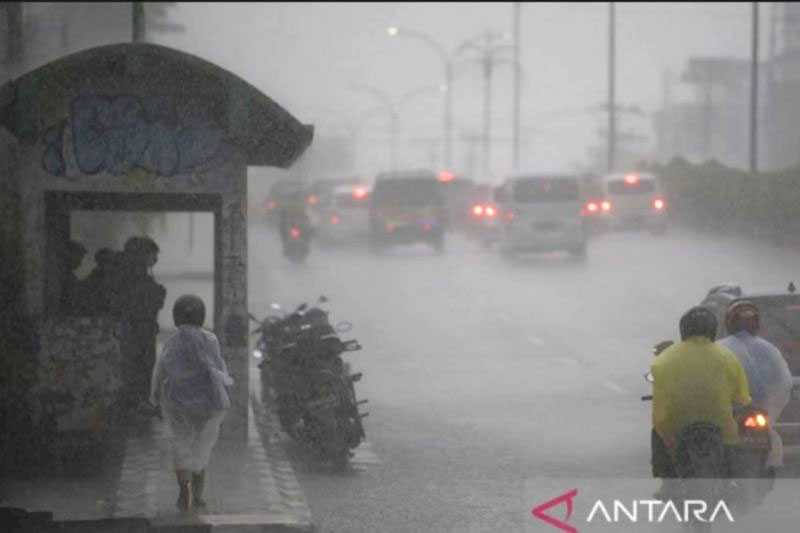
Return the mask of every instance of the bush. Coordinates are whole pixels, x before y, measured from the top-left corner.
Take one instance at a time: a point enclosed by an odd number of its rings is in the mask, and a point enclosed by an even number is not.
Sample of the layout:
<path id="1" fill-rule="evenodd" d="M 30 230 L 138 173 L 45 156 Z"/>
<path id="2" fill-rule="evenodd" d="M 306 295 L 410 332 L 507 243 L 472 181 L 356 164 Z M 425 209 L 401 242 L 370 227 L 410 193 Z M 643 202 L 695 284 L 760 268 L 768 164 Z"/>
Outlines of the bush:
<path id="1" fill-rule="evenodd" d="M 730 168 L 712 161 L 697 166 L 677 157 L 666 165 L 659 165 L 653 170 L 662 178 L 667 198 L 675 214 L 689 224 L 703 226 L 721 230 L 760 230 L 772 233 L 778 233 L 800 220 L 800 167 L 795 167 L 776 172 L 753 174 L 742 170 Z"/>

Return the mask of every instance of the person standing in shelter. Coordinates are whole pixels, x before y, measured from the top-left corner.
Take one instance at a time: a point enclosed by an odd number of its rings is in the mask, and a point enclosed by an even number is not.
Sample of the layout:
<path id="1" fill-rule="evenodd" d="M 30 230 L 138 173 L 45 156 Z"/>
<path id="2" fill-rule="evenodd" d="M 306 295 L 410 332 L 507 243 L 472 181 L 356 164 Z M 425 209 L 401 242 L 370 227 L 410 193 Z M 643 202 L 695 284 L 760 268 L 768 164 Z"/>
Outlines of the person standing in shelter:
<path id="1" fill-rule="evenodd" d="M 166 289 L 154 280 L 151 270 L 158 260 L 159 248 L 153 240 L 147 237 L 132 237 L 125 243 L 120 273 L 116 278 L 116 301 L 114 307 L 122 322 L 123 379 L 125 384 L 128 407 L 134 409 L 147 400 L 149 387 L 149 382 L 155 360 L 156 350 L 156 339 L 159 329 L 157 318 L 159 312 L 163 307 L 166 296 Z"/>

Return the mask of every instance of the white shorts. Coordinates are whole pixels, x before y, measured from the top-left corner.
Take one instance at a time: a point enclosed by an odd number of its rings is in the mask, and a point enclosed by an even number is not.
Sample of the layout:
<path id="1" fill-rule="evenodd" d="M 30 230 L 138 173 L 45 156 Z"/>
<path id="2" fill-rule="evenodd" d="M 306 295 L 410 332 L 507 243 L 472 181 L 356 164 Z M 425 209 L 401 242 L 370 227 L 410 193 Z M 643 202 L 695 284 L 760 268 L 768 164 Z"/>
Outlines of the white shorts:
<path id="1" fill-rule="evenodd" d="M 203 470 L 207 467 L 212 449 L 218 438 L 220 426 L 225 416 L 226 410 L 198 411 L 183 410 L 172 406 L 164 405 L 163 412 L 170 438 L 176 470 L 189 470 L 195 472 Z"/>

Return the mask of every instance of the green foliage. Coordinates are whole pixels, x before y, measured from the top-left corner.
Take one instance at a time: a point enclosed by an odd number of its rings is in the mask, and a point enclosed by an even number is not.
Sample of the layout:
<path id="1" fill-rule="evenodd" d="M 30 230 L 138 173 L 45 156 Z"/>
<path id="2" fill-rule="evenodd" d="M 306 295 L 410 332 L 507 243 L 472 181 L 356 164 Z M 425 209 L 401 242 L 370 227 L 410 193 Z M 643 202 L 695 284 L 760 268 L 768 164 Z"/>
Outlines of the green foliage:
<path id="1" fill-rule="evenodd" d="M 794 167 L 775 172 L 761 173 L 754 175 L 742 170 L 730 168 L 713 161 L 697 166 L 677 157 L 665 165 L 655 166 L 654 171 L 661 176 L 667 197 L 673 211 L 688 222 L 718 229 L 752 229 L 777 230 L 800 218 L 800 167 Z"/>

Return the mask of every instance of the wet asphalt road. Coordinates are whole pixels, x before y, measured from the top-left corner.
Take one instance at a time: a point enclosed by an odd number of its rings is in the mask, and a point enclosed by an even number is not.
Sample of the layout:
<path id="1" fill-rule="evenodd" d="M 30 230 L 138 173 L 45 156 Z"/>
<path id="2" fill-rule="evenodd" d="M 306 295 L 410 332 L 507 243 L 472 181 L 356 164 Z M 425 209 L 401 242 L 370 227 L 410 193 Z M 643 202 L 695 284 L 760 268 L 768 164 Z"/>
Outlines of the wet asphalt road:
<path id="1" fill-rule="evenodd" d="M 592 240 L 585 263 L 555 253 L 508 261 L 457 235 L 450 239 L 446 253 L 438 257 L 425 245 L 398 248 L 376 257 L 361 248 L 322 250 L 315 248 L 305 265 L 294 266 L 281 257 L 272 229 L 254 223 L 250 232 L 250 309 L 262 316 L 274 300 L 288 308 L 325 293 L 335 320 L 349 320 L 365 350 L 344 355 L 365 378 L 356 386 L 359 398 L 369 398 L 370 417 L 366 419 L 367 445 L 357 453 L 352 470 L 339 475 L 309 463 L 295 449 L 296 470 L 322 532 L 524 531 L 530 528 L 532 503 L 525 487 L 534 478 L 649 477 L 649 406 L 638 399 L 650 389 L 642 377 L 650 362 L 650 347 L 659 340 L 677 337 L 677 321 L 683 311 L 703 298 L 710 286 L 733 281 L 748 287 L 784 288 L 793 277 L 800 253 L 760 243 L 675 230 L 660 238 L 642 232 L 601 235 Z"/>

